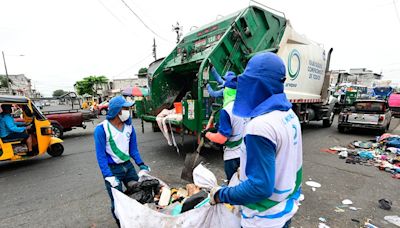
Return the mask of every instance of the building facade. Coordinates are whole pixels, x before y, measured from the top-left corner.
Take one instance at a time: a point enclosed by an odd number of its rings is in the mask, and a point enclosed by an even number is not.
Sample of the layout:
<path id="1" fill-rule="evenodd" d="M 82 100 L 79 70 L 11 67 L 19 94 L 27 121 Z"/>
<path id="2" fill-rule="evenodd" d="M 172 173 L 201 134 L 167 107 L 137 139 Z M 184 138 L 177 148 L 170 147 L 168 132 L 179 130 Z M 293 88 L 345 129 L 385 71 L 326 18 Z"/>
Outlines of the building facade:
<path id="1" fill-rule="evenodd" d="M 8 75 L 8 76 L 10 91 L 8 90 L 6 78 L 8 78 L 4 75 L 0 75 L 1 78 L 3 79 L 1 84 L 0 93 L 3 94 L 8 94 L 17 95 L 21 96 L 32 97 L 33 93 L 32 92 L 32 86 L 31 79 L 27 78 L 24 74 L 20 74 L 16 75 Z M 6 83 L 3 83 L 4 79 Z"/>

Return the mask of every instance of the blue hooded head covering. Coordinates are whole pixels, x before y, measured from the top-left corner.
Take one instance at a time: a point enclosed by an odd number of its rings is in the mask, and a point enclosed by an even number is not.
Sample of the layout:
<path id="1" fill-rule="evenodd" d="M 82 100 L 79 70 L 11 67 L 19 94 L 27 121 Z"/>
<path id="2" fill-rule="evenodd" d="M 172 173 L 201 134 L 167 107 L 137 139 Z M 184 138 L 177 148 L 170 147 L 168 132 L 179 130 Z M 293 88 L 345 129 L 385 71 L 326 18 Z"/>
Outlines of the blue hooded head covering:
<path id="1" fill-rule="evenodd" d="M 232 89 L 236 89 L 237 87 L 237 77 L 235 73 L 231 71 L 228 71 L 225 76 L 225 81 L 223 85 L 225 87 L 231 88 Z"/>
<path id="2" fill-rule="evenodd" d="M 284 84 L 286 72 L 285 65 L 281 58 L 275 54 L 270 52 L 266 52 L 257 54 L 250 59 L 242 75 L 238 76 L 238 82 L 236 98 L 233 110 L 234 114 L 241 117 L 251 118 L 277 110 L 286 111 L 292 107 L 291 103 L 288 101 L 284 92 Z"/>
<path id="3" fill-rule="evenodd" d="M 120 96 L 115 96 L 117 97 L 112 98 L 109 103 L 108 110 L 106 118 L 108 120 L 114 119 L 119 113 L 122 109 L 124 107 L 130 107 L 134 105 L 134 104 L 135 103 L 126 101 L 124 97 Z M 132 121 L 132 119 L 130 118 L 124 122 L 129 125 L 130 125 Z"/>

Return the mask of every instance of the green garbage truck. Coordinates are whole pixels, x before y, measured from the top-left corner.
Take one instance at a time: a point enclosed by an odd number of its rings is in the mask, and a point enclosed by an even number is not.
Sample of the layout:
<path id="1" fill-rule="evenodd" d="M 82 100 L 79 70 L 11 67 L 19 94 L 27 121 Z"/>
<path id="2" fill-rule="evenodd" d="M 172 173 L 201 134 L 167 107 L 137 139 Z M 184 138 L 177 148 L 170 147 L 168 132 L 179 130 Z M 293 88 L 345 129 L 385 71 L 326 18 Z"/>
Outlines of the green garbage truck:
<path id="1" fill-rule="evenodd" d="M 164 109 L 172 109 L 175 102 L 181 102 L 183 107 L 183 120 L 171 121 L 174 128 L 183 135 L 188 134 L 198 135 L 206 126 L 212 110 L 213 104 L 223 102 L 220 98 L 211 98 L 206 88 L 207 82 L 216 90 L 217 83 L 210 73 L 212 65 L 220 75 L 224 75 L 227 71 L 232 71 L 239 75 L 243 72 L 248 60 L 258 52 L 273 52 L 278 54 L 284 61 L 287 67 L 287 79 L 285 83 L 285 91 L 302 123 L 317 120 L 322 120 L 324 126 L 329 127 L 333 120 L 333 105 L 328 102 L 328 95 L 329 77 L 325 73 L 328 69 L 331 50 L 327 54 L 322 46 L 295 32 L 283 13 L 269 8 L 258 6 L 250 6 L 242 10 L 238 11 L 188 33 L 177 45 L 171 53 L 162 60 L 157 67 L 148 77 L 150 96 L 136 103 L 137 112 L 142 122 L 151 122 L 156 130 L 156 116 Z"/>

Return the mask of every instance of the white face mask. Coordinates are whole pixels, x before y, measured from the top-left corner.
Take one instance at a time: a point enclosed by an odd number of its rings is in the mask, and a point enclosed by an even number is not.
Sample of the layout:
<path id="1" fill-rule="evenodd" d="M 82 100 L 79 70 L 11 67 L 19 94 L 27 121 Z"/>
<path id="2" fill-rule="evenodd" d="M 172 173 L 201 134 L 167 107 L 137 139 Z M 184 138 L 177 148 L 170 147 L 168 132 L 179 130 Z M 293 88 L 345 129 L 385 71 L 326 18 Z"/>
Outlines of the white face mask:
<path id="1" fill-rule="evenodd" d="M 121 115 L 120 113 L 119 117 L 122 122 L 124 122 L 129 119 L 130 115 L 130 111 L 128 110 L 122 110 Z"/>

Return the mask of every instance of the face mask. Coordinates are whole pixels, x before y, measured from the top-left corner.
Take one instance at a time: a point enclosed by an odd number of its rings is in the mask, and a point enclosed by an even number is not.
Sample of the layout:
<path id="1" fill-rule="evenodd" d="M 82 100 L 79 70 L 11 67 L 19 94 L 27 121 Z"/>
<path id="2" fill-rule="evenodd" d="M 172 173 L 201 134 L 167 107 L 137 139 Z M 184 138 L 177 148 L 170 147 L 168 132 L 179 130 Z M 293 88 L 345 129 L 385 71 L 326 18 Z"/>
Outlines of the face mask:
<path id="1" fill-rule="evenodd" d="M 124 122 L 129 119 L 130 115 L 130 111 L 128 110 L 122 110 L 121 115 L 120 113 L 119 117 L 122 122 Z"/>

